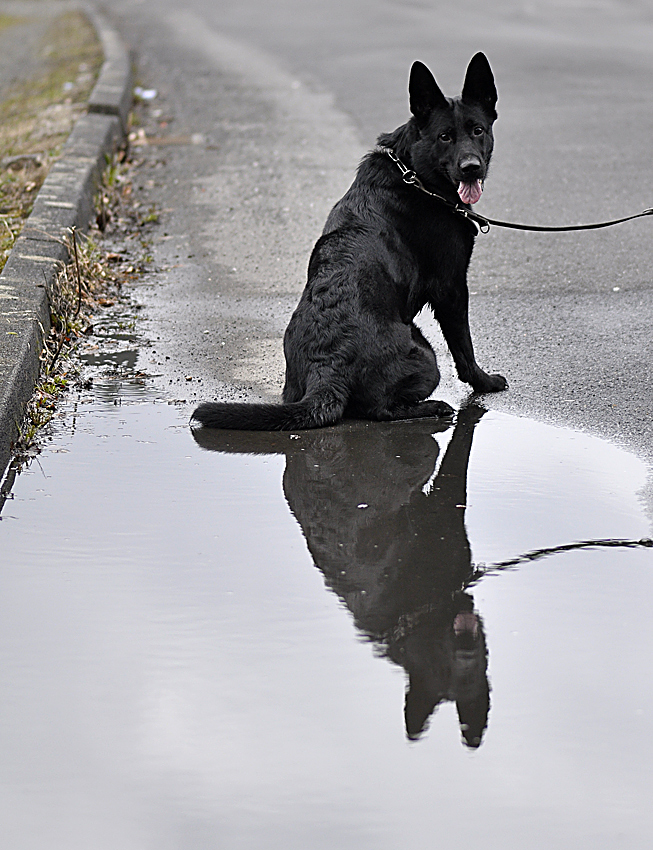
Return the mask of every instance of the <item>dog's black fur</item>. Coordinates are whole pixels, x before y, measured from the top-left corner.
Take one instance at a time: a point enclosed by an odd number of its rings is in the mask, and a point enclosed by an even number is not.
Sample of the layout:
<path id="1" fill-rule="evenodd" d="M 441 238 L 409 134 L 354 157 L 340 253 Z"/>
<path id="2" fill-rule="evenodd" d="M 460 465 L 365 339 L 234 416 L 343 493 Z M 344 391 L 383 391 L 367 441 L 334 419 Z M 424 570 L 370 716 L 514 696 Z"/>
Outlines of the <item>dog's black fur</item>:
<path id="1" fill-rule="evenodd" d="M 306 287 L 285 333 L 286 378 L 282 404 L 201 403 L 192 417 L 206 427 L 251 430 L 309 429 L 334 424 L 346 416 L 385 421 L 451 415 L 452 409 L 444 402 L 427 400 L 441 379 L 433 349 L 412 320 L 427 303 L 431 307 L 454 358 L 459 378 L 481 394 L 502 390 L 508 385 L 502 376 L 486 374 L 476 363 L 469 329 L 467 272 L 476 233 L 475 225 L 413 185 L 406 184 L 396 163 L 384 151 L 374 150 L 363 159 L 351 188 L 333 209 L 310 258 Z M 485 180 L 493 148 L 493 126 L 497 94 L 487 57 L 478 52 L 469 63 L 461 97 L 452 99 L 444 97 L 427 66 L 414 62 L 409 83 L 411 118 L 406 124 L 378 139 L 379 145 L 392 149 L 407 167 L 413 169 L 426 189 L 458 204 L 457 186 Z"/>

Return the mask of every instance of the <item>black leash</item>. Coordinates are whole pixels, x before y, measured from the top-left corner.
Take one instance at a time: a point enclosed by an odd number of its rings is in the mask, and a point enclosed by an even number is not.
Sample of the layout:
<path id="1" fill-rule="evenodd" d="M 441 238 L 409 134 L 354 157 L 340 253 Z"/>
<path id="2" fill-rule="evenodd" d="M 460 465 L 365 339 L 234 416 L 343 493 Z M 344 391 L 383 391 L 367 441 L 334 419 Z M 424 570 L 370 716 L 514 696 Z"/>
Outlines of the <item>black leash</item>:
<path id="1" fill-rule="evenodd" d="M 392 149 L 378 146 L 377 151 L 387 154 L 397 165 L 402 174 L 402 178 L 405 183 L 414 186 L 443 204 L 456 213 L 477 225 L 481 233 L 488 233 L 491 226 L 495 226 L 523 231 L 542 232 L 564 232 L 597 229 L 608 227 L 639 218 L 653 215 L 653 208 L 647 209 L 640 213 L 617 219 L 598 223 L 566 226 L 546 226 L 528 225 L 502 221 L 486 217 L 479 214 L 467 207 L 451 201 L 427 189 L 422 183 L 415 172 L 408 168 L 399 158 Z"/>
<path id="2" fill-rule="evenodd" d="M 542 226 L 518 224 L 484 217 L 472 211 L 467 212 L 466 218 L 470 219 L 477 223 L 481 232 L 485 233 L 489 232 L 490 225 L 525 231 L 542 232 L 562 232 L 598 229 L 607 227 L 642 217 L 653 215 L 653 208 L 644 210 L 640 213 L 617 219 L 598 223 L 566 226 Z"/>

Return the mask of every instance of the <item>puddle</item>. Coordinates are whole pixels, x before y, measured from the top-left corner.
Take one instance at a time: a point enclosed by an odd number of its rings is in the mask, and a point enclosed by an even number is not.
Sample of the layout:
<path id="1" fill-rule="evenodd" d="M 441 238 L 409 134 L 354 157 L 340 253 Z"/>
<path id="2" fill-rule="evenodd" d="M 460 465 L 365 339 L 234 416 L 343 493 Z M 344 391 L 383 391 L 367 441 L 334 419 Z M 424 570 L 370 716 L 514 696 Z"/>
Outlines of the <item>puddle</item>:
<path id="1" fill-rule="evenodd" d="M 354 424 L 312 433 L 265 435 L 190 432 L 181 410 L 151 397 L 145 382 L 104 378 L 90 392 L 66 401 L 66 413 L 42 455 L 17 478 L 0 521 L 0 724 L 4 733 L 0 765 L 5 843 L 18 848 L 250 848 L 386 850 L 469 841 L 492 849 L 649 847 L 653 685 L 651 680 L 653 551 L 644 544 L 651 531 L 639 497 L 647 471 L 637 458 L 598 439 L 497 413 L 467 409 L 454 429 L 432 435 L 428 423 Z"/>
<path id="2" fill-rule="evenodd" d="M 136 334 L 133 310 L 109 309 L 96 317 L 92 330 L 92 336 L 79 352 L 78 357 L 81 365 L 93 370 L 107 366 L 127 372 L 136 370 L 140 350 L 146 343 Z"/>

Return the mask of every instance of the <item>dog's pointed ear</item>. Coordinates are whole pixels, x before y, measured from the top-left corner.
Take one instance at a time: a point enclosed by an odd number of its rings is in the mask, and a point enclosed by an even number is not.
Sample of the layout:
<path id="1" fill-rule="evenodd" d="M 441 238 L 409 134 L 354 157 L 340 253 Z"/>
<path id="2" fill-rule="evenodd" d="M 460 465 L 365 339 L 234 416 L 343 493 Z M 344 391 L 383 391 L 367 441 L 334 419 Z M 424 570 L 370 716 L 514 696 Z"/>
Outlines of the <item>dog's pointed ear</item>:
<path id="1" fill-rule="evenodd" d="M 480 104 L 493 120 L 497 118 L 496 105 L 498 97 L 492 71 L 485 55 L 479 51 L 471 60 L 467 70 L 462 92 L 462 101 L 467 104 L 474 103 Z"/>
<path id="2" fill-rule="evenodd" d="M 437 84 L 430 70 L 421 61 L 415 61 L 411 68 L 409 83 L 410 110 L 420 124 L 425 123 L 433 109 L 447 107 L 447 101 Z"/>

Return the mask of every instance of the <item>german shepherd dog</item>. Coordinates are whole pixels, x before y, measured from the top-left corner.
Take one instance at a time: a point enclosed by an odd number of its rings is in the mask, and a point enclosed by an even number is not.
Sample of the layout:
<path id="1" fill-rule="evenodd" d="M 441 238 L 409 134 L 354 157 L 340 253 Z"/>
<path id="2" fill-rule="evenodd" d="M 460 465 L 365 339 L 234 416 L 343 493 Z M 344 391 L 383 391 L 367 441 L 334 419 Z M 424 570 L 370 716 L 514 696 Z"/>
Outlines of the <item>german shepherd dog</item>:
<path id="1" fill-rule="evenodd" d="M 316 428 L 336 424 L 345 416 L 383 421 L 450 416 L 453 409 L 443 401 L 427 400 L 441 379 L 433 349 L 414 322 L 415 315 L 428 303 L 440 325 L 461 379 L 480 394 L 506 389 L 505 377 L 484 373 L 475 360 L 468 319 L 467 273 L 477 226 L 451 207 L 467 208 L 479 200 L 492 153 L 497 95 L 493 75 L 485 54 L 477 53 L 469 64 L 460 98 L 445 98 L 428 68 L 419 61 L 412 65 L 409 82 L 411 119 L 392 133 L 380 135 L 377 148 L 364 157 L 352 186 L 331 212 L 309 260 L 308 282 L 284 335 L 286 377 L 281 404 L 204 402 L 193 412 L 193 419 L 210 428 L 269 431 Z"/>

